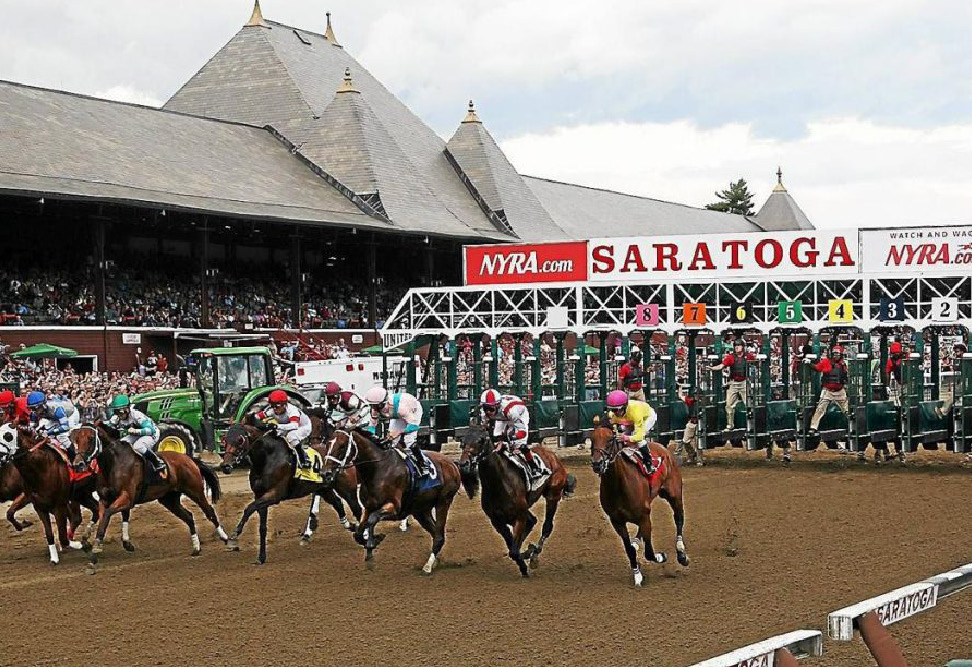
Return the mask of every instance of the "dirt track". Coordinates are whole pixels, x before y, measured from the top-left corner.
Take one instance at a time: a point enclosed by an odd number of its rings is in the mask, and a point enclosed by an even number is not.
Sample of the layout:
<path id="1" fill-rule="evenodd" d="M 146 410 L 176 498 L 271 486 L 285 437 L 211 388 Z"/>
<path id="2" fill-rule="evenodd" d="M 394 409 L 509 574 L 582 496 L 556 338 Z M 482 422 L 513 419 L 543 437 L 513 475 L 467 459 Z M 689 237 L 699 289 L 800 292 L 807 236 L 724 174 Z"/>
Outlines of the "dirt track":
<path id="1" fill-rule="evenodd" d="M 686 470 L 687 544 L 693 562 L 686 571 L 673 564 L 649 567 L 645 588 L 634 590 L 620 544 L 601 513 L 596 498 L 596 479 L 584 465 L 572 466 L 579 479 L 579 496 L 562 504 L 555 533 L 532 580 L 520 580 L 475 500 L 458 497 L 450 518 L 445 560 L 430 580 L 419 573 L 430 543 L 416 525 L 405 535 L 387 523 L 388 538 L 377 553 L 378 569 L 366 571 L 361 551 L 337 525 L 329 508 L 322 509 L 323 527 L 309 548 L 296 544 L 307 503 L 291 503 L 271 513 L 270 561 L 263 568 L 253 565 L 256 521 L 247 528 L 241 553 L 226 553 L 207 527 L 202 529 L 204 554 L 191 560 L 185 528 L 156 504 L 133 514 L 132 534 L 139 551 L 128 555 L 116 540 L 107 545 L 99 575 L 83 575 L 84 554 L 66 553 L 57 569 L 46 563 L 46 550 L 36 525 L 20 535 L 0 534 L 0 591 L 4 611 L 0 642 L 0 665 L 232 665 L 269 664 L 466 665 L 560 665 L 641 664 L 680 667 L 773 634 L 799 628 L 824 629 L 827 612 L 972 560 L 972 475 L 966 469 L 847 469 L 831 466 L 719 466 Z M 940 608 L 897 625 L 894 630 L 913 666 L 944 664 L 949 658 L 972 657 L 972 591 L 941 602 Z M 846 646 L 827 642 L 825 658 L 808 664 L 842 667 L 872 664 L 861 641 Z M 668 507 L 657 505 L 655 547 L 672 552 L 673 526 Z M 234 524 L 247 497 L 233 492 L 217 507 L 226 524 Z M 41 639 L 38 628 L 52 629 Z M 235 477 L 226 486 L 240 488 Z"/>

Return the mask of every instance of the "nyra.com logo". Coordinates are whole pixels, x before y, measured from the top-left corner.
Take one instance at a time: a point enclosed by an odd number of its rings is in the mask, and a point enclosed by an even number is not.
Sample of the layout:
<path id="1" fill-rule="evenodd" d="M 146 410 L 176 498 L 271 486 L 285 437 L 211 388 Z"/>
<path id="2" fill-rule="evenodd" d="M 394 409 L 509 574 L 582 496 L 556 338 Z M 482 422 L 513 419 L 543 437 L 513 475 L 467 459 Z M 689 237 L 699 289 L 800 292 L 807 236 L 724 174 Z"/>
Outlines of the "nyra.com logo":
<path id="1" fill-rule="evenodd" d="M 931 230 L 891 233 L 892 241 L 887 247 L 884 262 L 885 267 L 912 267 L 917 269 L 933 267 L 964 266 L 972 265 L 972 236 L 968 230 Z"/>

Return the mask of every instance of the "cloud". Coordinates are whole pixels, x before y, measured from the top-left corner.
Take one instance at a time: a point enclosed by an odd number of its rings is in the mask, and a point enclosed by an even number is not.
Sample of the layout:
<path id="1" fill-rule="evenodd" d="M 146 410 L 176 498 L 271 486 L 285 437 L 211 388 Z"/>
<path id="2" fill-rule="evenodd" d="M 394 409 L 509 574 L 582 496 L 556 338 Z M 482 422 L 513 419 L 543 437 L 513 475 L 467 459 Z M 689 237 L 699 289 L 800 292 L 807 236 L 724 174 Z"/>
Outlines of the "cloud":
<path id="1" fill-rule="evenodd" d="M 500 145 L 520 172 L 700 206 L 714 200 L 713 192 L 726 186 L 731 179 L 745 177 L 760 206 L 774 185 L 776 166 L 782 165 L 786 188 L 817 227 L 836 227 L 969 222 L 972 208 L 972 124 L 923 129 L 882 124 L 857 118 L 836 118 L 809 123 L 801 136 L 791 139 L 760 138 L 751 124 L 728 124 L 707 129 L 688 119 L 667 123 L 606 123 L 566 127 L 509 138 Z"/>
<path id="2" fill-rule="evenodd" d="M 93 93 L 94 97 L 149 106 L 158 107 L 164 102 L 161 99 L 148 92 L 136 89 L 130 86 L 124 85 L 116 85 L 104 90 L 100 90 Z"/>

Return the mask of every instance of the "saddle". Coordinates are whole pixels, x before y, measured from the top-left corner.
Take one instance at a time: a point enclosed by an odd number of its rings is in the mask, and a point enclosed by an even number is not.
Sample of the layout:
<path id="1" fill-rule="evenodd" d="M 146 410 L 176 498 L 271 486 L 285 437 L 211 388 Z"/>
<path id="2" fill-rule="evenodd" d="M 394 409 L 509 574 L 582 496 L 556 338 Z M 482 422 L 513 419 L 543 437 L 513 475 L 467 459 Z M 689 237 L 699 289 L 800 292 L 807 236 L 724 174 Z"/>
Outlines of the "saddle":
<path id="1" fill-rule="evenodd" d="M 654 473 L 650 475 L 647 463 L 638 450 L 629 448 L 624 448 L 621 453 L 624 456 L 630 461 L 635 464 L 641 474 L 647 479 L 652 482 L 659 477 L 663 469 L 664 459 L 659 456 L 651 456 L 651 463 L 655 469 Z"/>
<path id="2" fill-rule="evenodd" d="M 534 452 L 534 460 L 537 464 L 537 468 L 535 471 L 525 457 L 519 450 L 512 452 L 504 448 L 502 454 L 515 466 L 520 469 L 523 474 L 527 487 L 529 491 L 535 491 L 539 490 L 550 476 L 551 472 L 541 457 Z"/>

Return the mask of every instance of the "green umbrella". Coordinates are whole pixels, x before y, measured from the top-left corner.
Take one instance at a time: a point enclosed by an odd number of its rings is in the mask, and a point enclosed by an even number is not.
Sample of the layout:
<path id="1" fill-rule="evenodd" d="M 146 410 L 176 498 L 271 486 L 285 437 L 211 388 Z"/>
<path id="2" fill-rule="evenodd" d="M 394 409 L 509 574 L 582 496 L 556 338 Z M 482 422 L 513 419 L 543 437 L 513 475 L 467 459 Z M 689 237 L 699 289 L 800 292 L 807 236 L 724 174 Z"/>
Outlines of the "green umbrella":
<path id="1" fill-rule="evenodd" d="M 46 359 L 44 358 L 67 358 L 77 356 L 77 352 L 73 349 L 42 343 L 25 348 L 10 355 L 13 358 Z"/>
<path id="2" fill-rule="evenodd" d="M 363 348 L 360 352 L 364 354 L 373 355 L 381 354 L 384 348 L 383 348 L 382 344 L 376 344 Z"/>
<path id="3" fill-rule="evenodd" d="M 594 347 L 586 344 L 585 349 L 585 354 L 589 356 L 596 356 L 600 354 L 600 350 L 598 347 Z"/>

